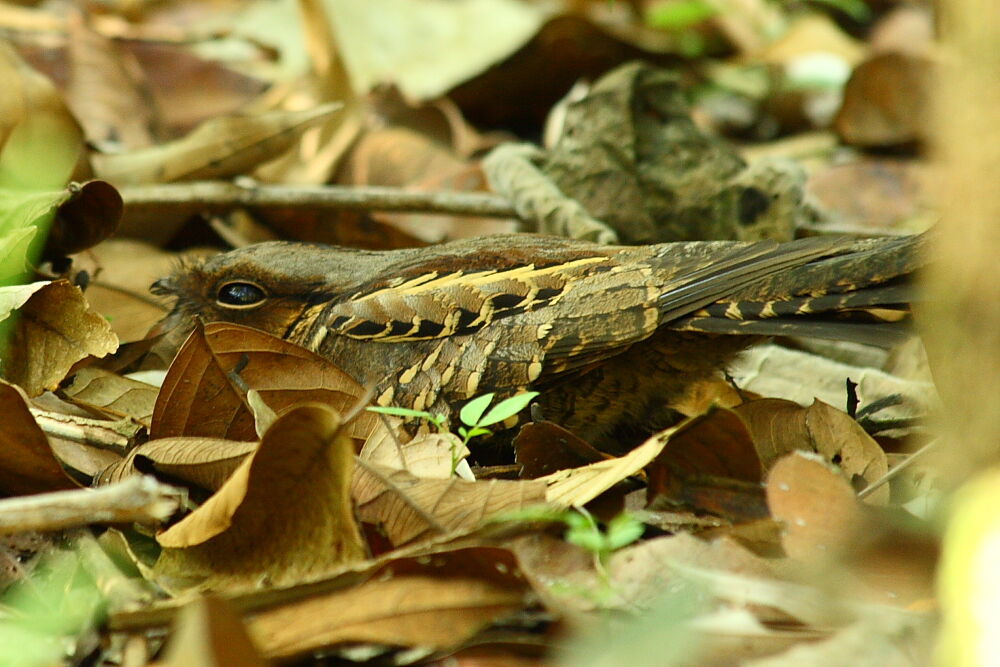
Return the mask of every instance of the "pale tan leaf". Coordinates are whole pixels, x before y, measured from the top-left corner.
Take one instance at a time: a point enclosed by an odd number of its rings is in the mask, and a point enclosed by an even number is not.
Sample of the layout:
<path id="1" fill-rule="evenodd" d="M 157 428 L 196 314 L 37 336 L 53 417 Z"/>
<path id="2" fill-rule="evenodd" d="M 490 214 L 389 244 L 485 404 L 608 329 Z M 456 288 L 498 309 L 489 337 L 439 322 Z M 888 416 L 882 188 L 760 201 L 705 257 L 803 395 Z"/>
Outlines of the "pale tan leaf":
<path id="1" fill-rule="evenodd" d="M 308 127 L 323 120 L 339 109 L 338 104 L 326 104 L 306 111 L 273 111 L 254 115 L 228 116 L 206 121 L 184 138 L 155 147 L 116 154 L 95 155 L 92 160 L 97 171 L 102 177 L 117 184 L 130 184 L 220 178 L 244 173 L 290 147 Z"/>
<path id="2" fill-rule="evenodd" d="M 62 388 L 61 392 L 69 401 L 113 417 L 128 417 L 148 427 L 150 423 L 156 399 L 159 389 L 152 385 L 132 379 L 95 367 L 86 367 L 74 374 L 70 383 Z"/>
<path id="3" fill-rule="evenodd" d="M 4 370 L 6 379 L 19 385 L 31 396 L 37 396 L 47 389 L 54 389 L 63 379 L 72 366 L 89 355 L 101 357 L 117 349 L 118 340 L 105 319 L 90 309 L 79 288 L 64 280 L 59 280 L 43 286 L 35 291 L 20 310 L 10 343 L 12 352 Z M 20 287 L 10 288 L 15 293 Z"/>
<path id="4" fill-rule="evenodd" d="M 539 480 L 528 481 L 487 480 L 471 482 L 453 477 L 446 479 L 421 479 L 406 471 L 372 465 L 359 460 L 351 491 L 357 505 L 359 519 L 377 525 L 395 547 L 454 532 L 471 530 L 482 525 L 491 518 L 501 514 L 513 512 L 545 502 L 545 484 Z"/>
<path id="5" fill-rule="evenodd" d="M 146 459 L 156 471 L 209 490 L 218 490 L 247 457 L 257 449 L 258 443 L 195 437 L 173 437 L 149 441 L 132 449 L 127 456 L 102 472 L 98 480 L 100 484 L 112 483 L 139 473 L 135 468 L 135 459 L 140 456 Z"/>
<path id="6" fill-rule="evenodd" d="M 263 580 L 278 586 L 323 576 L 343 563 L 364 558 L 367 553 L 354 517 L 349 488 L 354 458 L 353 441 L 345 434 L 338 415 L 325 405 L 307 404 L 289 410 L 275 421 L 256 450 L 206 503 L 157 538 L 164 550 L 156 567 L 161 582 L 169 586 L 182 585 L 200 577 L 209 588 L 256 586 Z"/>
<path id="7" fill-rule="evenodd" d="M 554 473 L 538 479 L 547 485 L 546 500 L 560 507 L 580 506 L 594 499 L 619 482 L 642 470 L 659 455 L 671 437 L 681 425 L 655 435 L 644 443 L 624 456 Z"/>
<path id="8" fill-rule="evenodd" d="M 369 438 L 358 457 L 369 464 L 405 470 L 418 477 L 427 478 L 446 479 L 452 477 L 454 468 L 458 461 L 468 456 L 469 451 L 454 434 L 448 433 L 423 435 L 405 443 L 398 443 L 390 437 Z"/>

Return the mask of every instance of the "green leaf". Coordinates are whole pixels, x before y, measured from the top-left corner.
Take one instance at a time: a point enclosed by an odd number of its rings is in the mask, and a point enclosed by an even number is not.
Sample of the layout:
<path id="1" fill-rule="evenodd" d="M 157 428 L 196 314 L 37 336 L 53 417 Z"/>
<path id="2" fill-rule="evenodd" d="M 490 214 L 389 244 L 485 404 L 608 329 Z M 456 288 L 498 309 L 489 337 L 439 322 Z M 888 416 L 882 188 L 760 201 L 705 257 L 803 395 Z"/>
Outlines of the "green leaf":
<path id="1" fill-rule="evenodd" d="M 702 22 L 718 13 L 716 9 L 708 3 L 701 0 L 680 0 L 660 3 L 646 12 L 646 24 L 655 28 L 673 31 L 679 31 L 688 29 Z"/>
<path id="2" fill-rule="evenodd" d="M 613 518 L 608 524 L 606 534 L 608 547 L 612 550 L 617 550 L 634 542 L 642 536 L 645 530 L 645 525 L 640 521 L 628 513 L 622 513 Z"/>
<path id="3" fill-rule="evenodd" d="M 872 12 L 870 7 L 862 0 L 812 0 L 817 4 L 829 6 L 841 11 L 854 20 L 863 23 L 869 22 L 872 18 Z"/>
<path id="4" fill-rule="evenodd" d="M 486 426 L 500 422 L 511 416 L 515 415 L 525 408 L 538 394 L 538 392 L 525 392 L 506 399 L 502 401 L 491 409 L 488 414 L 476 423 L 480 426 Z"/>
<path id="5" fill-rule="evenodd" d="M 495 393 L 487 393 L 471 400 L 463 406 L 460 412 L 460 420 L 465 424 L 469 426 L 475 426 L 479 425 L 479 421 L 490 404 L 494 400 Z"/>
<path id="6" fill-rule="evenodd" d="M 462 435 L 467 439 L 483 435 L 489 435 L 493 433 L 490 430 L 482 427 L 477 426 L 470 429 Z"/>
<path id="7" fill-rule="evenodd" d="M 566 533 L 564 537 L 567 541 L 592 553 L 598 554 L 607 551 L 608 548 L 605 536 L 595 527 L 584 527 L 582 528 L 570 528 Z"/>

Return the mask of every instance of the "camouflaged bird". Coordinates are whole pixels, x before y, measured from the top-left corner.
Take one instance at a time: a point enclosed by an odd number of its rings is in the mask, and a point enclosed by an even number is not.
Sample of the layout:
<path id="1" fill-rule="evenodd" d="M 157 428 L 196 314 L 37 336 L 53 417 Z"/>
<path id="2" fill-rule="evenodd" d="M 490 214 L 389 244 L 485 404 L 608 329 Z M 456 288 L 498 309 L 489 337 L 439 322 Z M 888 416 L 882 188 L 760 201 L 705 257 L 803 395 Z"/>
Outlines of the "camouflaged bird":
<path id="1" fill-rule="evenodd" d="M 541 413 L 609 452 L 621 451 L 636 444 L 637 438 L 676 419 L 667 406 L 693 382 L 718 372 L 738 352 L 762 336 L 789 334 L 877 342 L 898 333 L 907 310 L 909 276 L 919 263 L 921 237 L 886 240 L 804 239 L 787 243 L 710 241 L 622 247 L 525 234 L 466 239 L 419 249 L 372 251 L 290 242 L 268 242 L 224 253 L 202 263 L 183 266 L 153 289 L 177 299 L 163 326 L 186 332 L 198 317 L 206 322 L 227 321 L 260 329 L 316 351 L 376 391 L 376 402 L 450 414 L 466 399 L 489 392 L 507 395 L 531 388 L 539 391 Z"/>

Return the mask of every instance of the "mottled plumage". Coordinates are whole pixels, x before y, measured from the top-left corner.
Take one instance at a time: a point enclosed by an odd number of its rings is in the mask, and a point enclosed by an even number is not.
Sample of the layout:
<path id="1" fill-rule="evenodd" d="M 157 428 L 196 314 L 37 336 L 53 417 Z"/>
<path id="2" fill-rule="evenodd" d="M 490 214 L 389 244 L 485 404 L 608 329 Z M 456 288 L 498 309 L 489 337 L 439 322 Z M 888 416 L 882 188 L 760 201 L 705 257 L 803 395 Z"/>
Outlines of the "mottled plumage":
<path id="1" fill-rule="evenodd" d="M 507 235 L 462 240 L 425 248 L 377 252 L 289 242 L 264 243 L 219 255 L 201 264 L 185 266 L 156 287 L 178 299 L 164 326 L 185 331 L 198 316 L 205 321 L 229 321 L 261 329 L 313 349 L 376 390 L 378 403 L 449 412 L 464 400 L 492 390 L 506 395 L 528 388 L 540 389 L 543 413 L 612 452 L 633 444 L 625 434 L 656 429 L 671 418 L 666 406 L 692 382 L 717 371 L 757 336 L 787 333 L 875 342 L 899 331 L 898 321 L 905 316 L 908 277 L 918 264 L 919 237 L 891 240 L 805 239 L 789 243 L 698 242 L 619 247 L 530 235 Z"/>

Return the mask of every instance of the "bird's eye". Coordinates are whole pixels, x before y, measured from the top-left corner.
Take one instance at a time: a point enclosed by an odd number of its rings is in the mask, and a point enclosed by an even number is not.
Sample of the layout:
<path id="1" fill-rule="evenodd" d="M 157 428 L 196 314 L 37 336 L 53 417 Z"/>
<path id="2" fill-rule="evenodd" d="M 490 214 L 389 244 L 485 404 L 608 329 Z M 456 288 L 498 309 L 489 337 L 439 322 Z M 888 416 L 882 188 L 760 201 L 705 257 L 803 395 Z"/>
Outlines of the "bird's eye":
<path id="1" fill-rule="evenodd" d="M 217 301 L 219 305 L 231 308 L 251 308 L 262 304 L 267 296 L 265 290 L 260 286 L 254 283 L 242 281 L 232 281 L 220 286 L 217 293 Z"/>

